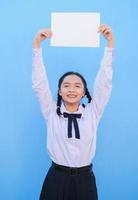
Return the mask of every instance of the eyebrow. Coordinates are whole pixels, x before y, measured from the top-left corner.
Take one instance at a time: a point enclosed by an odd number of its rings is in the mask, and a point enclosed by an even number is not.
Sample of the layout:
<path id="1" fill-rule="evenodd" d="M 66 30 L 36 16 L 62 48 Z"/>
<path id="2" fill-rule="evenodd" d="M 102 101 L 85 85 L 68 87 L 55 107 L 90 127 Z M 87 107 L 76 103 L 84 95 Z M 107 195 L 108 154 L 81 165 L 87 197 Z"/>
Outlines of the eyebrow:
<path id="1" fill-rule="evenodd" d="M 83 83 L 76 82 L 75 84 L 77 85 L 81 85 Z M 71 84 L 68 82 L 64 82 L 63 85 L 66 84 Z"/>

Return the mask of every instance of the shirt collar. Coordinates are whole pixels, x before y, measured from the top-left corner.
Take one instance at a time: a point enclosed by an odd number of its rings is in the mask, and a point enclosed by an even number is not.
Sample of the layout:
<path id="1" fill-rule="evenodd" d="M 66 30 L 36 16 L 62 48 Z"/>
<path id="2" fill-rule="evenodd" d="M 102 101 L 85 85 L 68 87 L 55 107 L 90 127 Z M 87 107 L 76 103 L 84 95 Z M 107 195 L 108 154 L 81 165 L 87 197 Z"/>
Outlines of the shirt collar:
<path id="1" fill-rule="evenodd" d="M 66 106 L 65 108 L 64 102 L 62 102 L 61 106 L 60 110 L 61 108 L 61 113 L 67 112 L 68 113 L 75 113 L 82 114 L 81 118 L 82 117 L 84 117 L 84 107 L 80 104 L 77 111 L 73 112 L 67 111 Z M 62 116 L 63 118 L 63 115 Z"/>

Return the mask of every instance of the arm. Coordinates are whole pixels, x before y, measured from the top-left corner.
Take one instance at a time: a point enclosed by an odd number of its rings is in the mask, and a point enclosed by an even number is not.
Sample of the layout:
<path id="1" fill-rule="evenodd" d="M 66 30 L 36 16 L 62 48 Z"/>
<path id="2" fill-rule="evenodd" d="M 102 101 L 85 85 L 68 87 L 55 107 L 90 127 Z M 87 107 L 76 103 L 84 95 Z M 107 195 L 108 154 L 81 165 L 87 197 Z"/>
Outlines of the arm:
<path id="1" fill-rule="evenodd" d="M 41 41 L 49 37 L 51 33 L 47 30 L 43 29 L 45 30 L 42 30 L 38 33 L 37 34 L 33 42 L 33 46 L 32 69 L 32 87 L 39 100 L 41 110 L 45 118 L 46 120 L 52 104 L 52 97 L 48 82 L 46 71 L 43 62 L 42 52 L 42 48 L 40 48 L 40 45 Z"/>
<path id="2" fill-rule="evenodd" d="M 95 84 L 94 83 L 93 101 L 95 111 L 97 118 L 98 116 L 99 120 L 109 99 L 111 93 L 112 87 L 112 69 L 113 53 L 114 41 L 113 34 L 110 28 L 104 25 L 100 26 L 99 30 L 107 40 L 108 42 L 107 47 L 105 47 L 104 54 L 104 56 L 101 62 L 101 67 L 96 77 Z"/>

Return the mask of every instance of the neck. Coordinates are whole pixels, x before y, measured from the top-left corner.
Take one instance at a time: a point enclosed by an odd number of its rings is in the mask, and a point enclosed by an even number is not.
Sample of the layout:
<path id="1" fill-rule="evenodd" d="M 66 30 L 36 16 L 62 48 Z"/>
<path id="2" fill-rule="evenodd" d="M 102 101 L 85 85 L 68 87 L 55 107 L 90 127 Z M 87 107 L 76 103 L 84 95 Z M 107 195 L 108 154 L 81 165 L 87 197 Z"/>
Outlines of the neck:
<path id="1" fill-rule="evenodd" d="M 64 105 L 67 111 L 72 112 L 76 112 L 78 110 L 79 104 L 69 104 L 64 102 Z"/>

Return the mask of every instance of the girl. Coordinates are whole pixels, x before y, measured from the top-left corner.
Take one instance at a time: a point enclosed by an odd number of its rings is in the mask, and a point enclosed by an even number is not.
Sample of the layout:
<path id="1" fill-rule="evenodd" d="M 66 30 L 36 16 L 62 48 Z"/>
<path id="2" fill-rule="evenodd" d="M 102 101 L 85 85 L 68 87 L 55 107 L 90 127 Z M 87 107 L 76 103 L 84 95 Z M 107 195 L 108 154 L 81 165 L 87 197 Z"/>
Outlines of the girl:
<path id="1" fill-rule="evenodd" d="M 41 30 L 37 33 L 33 42 L 33 55 L 32 86 L 39 100 L 42 112 L 47 124 L 47 150 L 52 162 L 44 181 L 40 195 L 40 200 L 97 200 L 98 198 L 95 176 L 92 170 L 92 159 L 94 158 L 96 146 L 96 133 L 99 122 L 104 110 L 110 96 L 112 85 L 112 65 L 113 49 L 114 37 L 111 28 L 106 25 L 101 25 L 99 28 L 99 32 L 107 39 L 107 47 L 105 47 L 103 60 L 102 60 L 100 69 L 96 78 L 94 86 L 93 95 L 91 96 L 88 90 L 86 82 L 82 75 L 76 72 L 66 72 L 59 80 L 58 86 L 57 103 L 53 100 L 49 86 L 47 76 L 43 62 L 42 51 L 40 45 L 42 41 L 52 36 L 51 30 L 45 29 Z M 85 95 L 88 99 L 88 105 L 81 104 L 81 100 Z"/>

